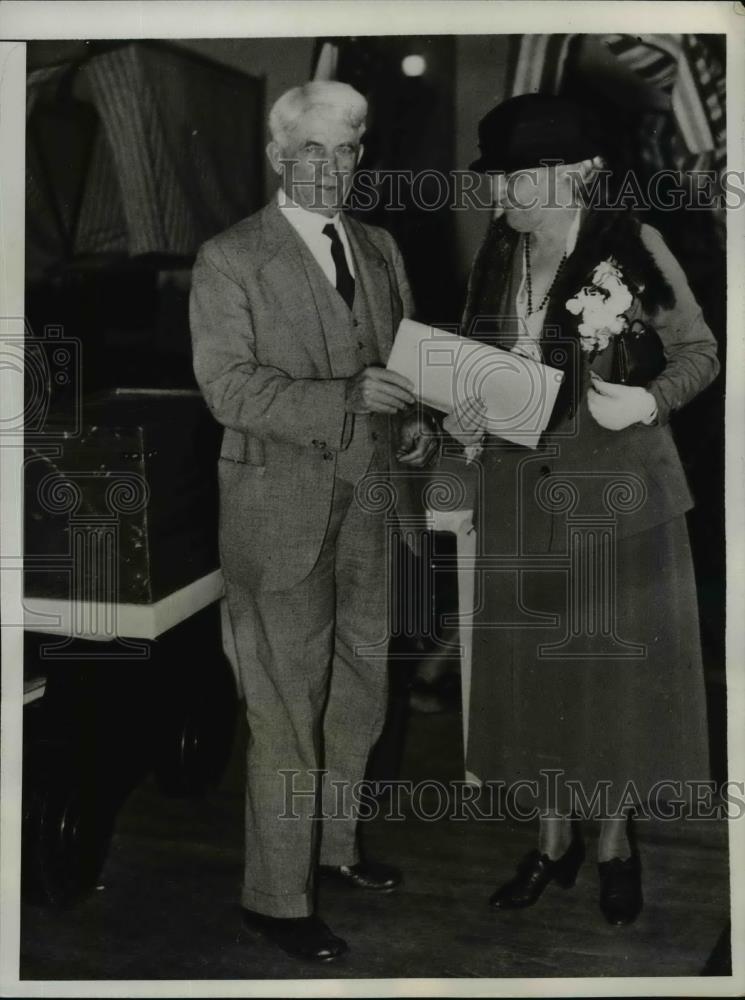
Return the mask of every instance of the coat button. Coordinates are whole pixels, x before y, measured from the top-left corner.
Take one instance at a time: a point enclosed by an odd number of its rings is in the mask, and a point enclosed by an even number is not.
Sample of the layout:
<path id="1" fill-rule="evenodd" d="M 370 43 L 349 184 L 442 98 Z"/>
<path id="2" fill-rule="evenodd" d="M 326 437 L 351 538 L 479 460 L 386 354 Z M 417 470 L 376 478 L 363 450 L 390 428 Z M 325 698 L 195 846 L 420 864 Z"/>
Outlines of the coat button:
<path id="1" fill-rule="evenodd" d="M 549 466 L 545 465 L 543 465 L 540 469 L 540 475 L 544 477 L 545 477 L 551 474 L 551 470 Z"/>
<path id="2" fill-rule="evenodd" d="M 333 452 L 329 451 L 325 451 L 323 454 L 323 459 L 327 461 L 329 461 L 333 459 Z"/>

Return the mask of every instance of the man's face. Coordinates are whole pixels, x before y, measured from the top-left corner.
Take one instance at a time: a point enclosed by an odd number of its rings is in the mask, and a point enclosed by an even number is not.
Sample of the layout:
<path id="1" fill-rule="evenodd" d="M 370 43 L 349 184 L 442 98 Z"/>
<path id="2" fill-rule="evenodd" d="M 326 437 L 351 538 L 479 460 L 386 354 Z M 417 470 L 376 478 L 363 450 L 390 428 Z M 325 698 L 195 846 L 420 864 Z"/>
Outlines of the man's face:
<path id="1" fill-rule="evenodd" d="M 282 178 L 282 186 L 292 200 L 306 209 L 331 217 L 341 209 L 351 187 L 353 176 L 361 151 L 356 128 L 343 121 L 338 114 L 324 108 L 316 108 L 309 111 L 299 119 L 289 138 L 286 149 L 280 150 L 275 143 L 269 143 L 268 154 L 273 167 Z"/>

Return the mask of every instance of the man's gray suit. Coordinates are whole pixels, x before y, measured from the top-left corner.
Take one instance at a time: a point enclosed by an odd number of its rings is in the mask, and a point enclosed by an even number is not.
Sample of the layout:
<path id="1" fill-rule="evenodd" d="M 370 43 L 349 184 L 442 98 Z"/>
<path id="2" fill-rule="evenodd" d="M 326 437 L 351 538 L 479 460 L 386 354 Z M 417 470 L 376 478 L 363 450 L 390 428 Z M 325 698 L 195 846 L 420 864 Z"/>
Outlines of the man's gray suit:
<path id="1" fill-rule="evenodd" d="M 386 474 L 392 461 L 390 419 L 381 415 L 351 415 L 345 410 L 346 380 L 370 364 L 385 363 L 399 319 L 411 313 L 410 293 L 400 253 L 388 232 L 344 218 L 356 275 L 354 306 L 351 311 L 275 202 L 208 242 L 200 249 L 192 276 L 191 323 L 196 377 L 212 413 L 225 429 L 219 466 L 221 558 L 250 731 L 246 802 L 246 862 L 243 905 L 273 916 L 304 916 L 311 913 L 317 829 L 309 797 L 295 799 L 296 818 L 277 818 L 287 809 L 286 791 L 296 770 L 295 788 L 309 788 L 313 768 L 328 768 L 330 780 L 351 785 L 363 777 L 367 759 L 384 721 L 386 694 L 387 587 L 385 513 L 357 501 L 353 487 L 366 472 Z M 324 821 L 319 860 L 327 865 L 351 865 L 357 861 L 354 819 L 349 817 Z M 339 813 L 328 780 L 324 788 L 326 812 Z"/>

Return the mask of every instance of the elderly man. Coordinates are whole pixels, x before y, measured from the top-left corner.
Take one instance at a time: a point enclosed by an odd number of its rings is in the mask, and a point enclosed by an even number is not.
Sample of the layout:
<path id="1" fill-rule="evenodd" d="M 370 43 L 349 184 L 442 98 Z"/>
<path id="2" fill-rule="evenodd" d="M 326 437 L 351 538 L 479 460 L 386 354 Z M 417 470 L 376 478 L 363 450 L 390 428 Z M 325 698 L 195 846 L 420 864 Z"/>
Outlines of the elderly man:
<path id="1" fill-rule="evenodd" d="M 346 218 L 341 211 L 359 159 L 367 107 L 365 99 L 345 83 L 316 81 L 280 96 L 270 113 L 269 163 L 282 180 L 277 200 L 208 242 L 199 251 L 193 274 L 191 313 L 195 374 L 212 413 L 225 428 L 219 465 L 221 559 L 249 726 L 246 798 L 246 861 L 242 901 L 246 921 L 291 954 L 307 959 L 331 960 L 347 949 L 314 912 L 315 869 L 356 889 L 391 891 L 402 878 L 395 868 L 361 859 L 350 789 L 363 778 L 369 753 L 381 731 L 386 704 L 387 587 L 385 517 L 354 488 L 365 474 L 387 475 L 392 458 L 391 418 L 414 402 L 409 381 L 383 368 L 400 318 L 411 313 L 411 298 L 401 256 L 389 233 Z M 434 444 L 414 428 L 397 454 L 408 467 L 426 464 Z M 320 770 L 324 772 L 320 798 L 326 820 L 319 829 L 312 793 Z"/>

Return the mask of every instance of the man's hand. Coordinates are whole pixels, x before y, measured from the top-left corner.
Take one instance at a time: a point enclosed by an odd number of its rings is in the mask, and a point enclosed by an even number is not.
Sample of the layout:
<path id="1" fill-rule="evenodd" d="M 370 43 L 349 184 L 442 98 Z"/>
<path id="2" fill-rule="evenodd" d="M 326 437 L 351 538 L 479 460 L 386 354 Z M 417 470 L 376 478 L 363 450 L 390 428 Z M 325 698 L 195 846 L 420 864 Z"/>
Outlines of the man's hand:
<path id="1" fill-rule="evenodd" d="M 606 429 L 618 431 L 639 422 L 651 424 L 655 418 L 657 409 L 654 397 L 646 390 L 640 387 L 606 382 L 592 372 L 592 384 L 588 392 L 588 406 L 591 414 L 595 421 Z"/>
<path id="2" fill-rule="evenodd" d="M 400 463 L 416 468 L 421 468 L 427 465 L 438 450 L 440 441 L 439 428 L 435 419 L 427 411 L 413 412 L 403 417 L 399 436 L 399 446 L 396 452 L 396 456 Z"/>
<path id="3" fill-rule="evenodd" d="M 410 380 L 396 373 L 380 367 L 368 367 L 347 380 L 346 405 L 347 413 L 380 413 L 393 414 L 412 404 L 416 400 L 411 391 L 412 385 Z"/>

